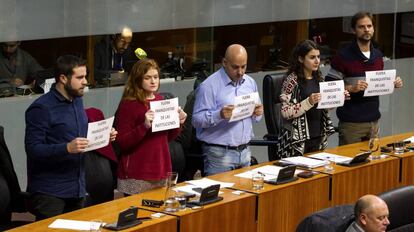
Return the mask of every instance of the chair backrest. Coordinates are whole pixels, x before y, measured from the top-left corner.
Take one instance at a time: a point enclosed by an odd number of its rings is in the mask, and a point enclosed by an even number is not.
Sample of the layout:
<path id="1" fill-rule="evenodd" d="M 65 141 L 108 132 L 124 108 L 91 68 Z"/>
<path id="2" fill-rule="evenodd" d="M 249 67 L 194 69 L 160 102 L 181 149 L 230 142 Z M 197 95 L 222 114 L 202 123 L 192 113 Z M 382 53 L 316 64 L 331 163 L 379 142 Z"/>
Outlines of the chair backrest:
<path id="1" fill-rule="evenodd" d="M 1 125 L 0 128 L 0 172 L 2 172 L 2 174 L 8 186 L 10 192 L 11 200 L 13 207 L 21 206 L 20 197 L 21 190 L 19 184 L 17 176 L 15 172 L 10 153 L 7 147 L 4 137 L 4 129 Z"/>
<path id="2" fill-rule="evenodd" d="M 314 213 L 306 217 L 297 227 L 296 232 L 331 232 L 346 231 L 347 227 L 354 221 L 354 205 L 341 205 L 339 206 L 331 207 Z"/>
<path id="3" fill-rule="evenodd" d="M 279 135 L 283 126 L 283 118 L 281 114 L 281 104 L 279 96 L 280 96 L 284 77 L 283 72 L 278 74 L 274 74 L 266 75 L 263 80 L 263 97 L 264 113 L 267 130 L 269 135 L 275 135 L 275 136 Z"/>
<path id="4" fill-rule="evenodd" d="M 414 231 L 414 186 L 405 186 L 399 188 L 388 191 L 380 194 L 379 197 L 383 199 L 387 204 L 389 211 L 389 216 L 390 224 L 387 229 L 393 231 Z M 403 230 L 402 227 L 406 228 Z"/>

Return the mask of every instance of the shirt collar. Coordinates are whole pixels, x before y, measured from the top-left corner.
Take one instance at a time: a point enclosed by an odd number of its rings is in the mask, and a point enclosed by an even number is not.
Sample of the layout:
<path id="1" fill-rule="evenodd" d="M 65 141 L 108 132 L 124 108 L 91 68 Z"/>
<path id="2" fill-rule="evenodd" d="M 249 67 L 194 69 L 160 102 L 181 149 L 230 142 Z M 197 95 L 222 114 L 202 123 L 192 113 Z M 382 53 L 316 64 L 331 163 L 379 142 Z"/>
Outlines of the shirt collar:
<path id="1" fill-rule="evenodd" d="M 73 97 L 73 101 L 71 101 L 64 97 L 56 88 L 56 84 L 53 84 L 50 90 L 59 101 L 63 102 L 67 101 L 65 102 L 72 102 L 76 99 L 74 98 Z"/>
<path id="2" fill-rule="evenodd" d="M 223 66 L 220 70 L 221 74 L 222 75 L 220 75 L 224 85 L 226 86 L 230 84 L 231 85 L 235 86 L 235 84 L 227 74 L 225 71 L 224 67 Z M 244 74 L 242 78 L 238 83 L 240 85 L 242 85 L 245 81 L 245 77 Z"/>
<path id="3" fill-rule="evenodd" d="M 353 225 L 354 229 L 359 232 L 364 232 L 364 230 L 355 222 Z"/>

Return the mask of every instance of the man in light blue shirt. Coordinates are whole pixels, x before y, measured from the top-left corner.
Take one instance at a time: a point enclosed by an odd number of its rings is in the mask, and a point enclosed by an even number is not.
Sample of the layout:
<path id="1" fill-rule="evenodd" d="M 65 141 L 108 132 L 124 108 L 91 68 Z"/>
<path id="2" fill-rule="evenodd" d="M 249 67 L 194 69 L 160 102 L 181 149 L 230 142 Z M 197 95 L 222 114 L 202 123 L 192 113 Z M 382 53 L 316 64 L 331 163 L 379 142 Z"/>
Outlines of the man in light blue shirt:
<path id="1" fill-rule="evenodd" d="M 196 128 L 197 138 L 203 142 L 204 171 L 206 175 L 210 175 L 250 165 L 251 152 L 248 144 L 253 136 L 253 129 L 252 125 L 253 121 L 257 122 L 261 119 L 263 112 L 263 107 L 258 100 L 252 116 L 238 121 L 228 122 L 232 115 L 234 101 L 235 97 L 252 93 L 258 92 L 256 82 L 249 76 L 245 74 L 247 63 L 247 53 L 244 47 L 238 44 L 233 44 L 227 48 L 222 68 L 210 76 L 199 86 L 197 90 L 192 122 L 194 127 Z"/>

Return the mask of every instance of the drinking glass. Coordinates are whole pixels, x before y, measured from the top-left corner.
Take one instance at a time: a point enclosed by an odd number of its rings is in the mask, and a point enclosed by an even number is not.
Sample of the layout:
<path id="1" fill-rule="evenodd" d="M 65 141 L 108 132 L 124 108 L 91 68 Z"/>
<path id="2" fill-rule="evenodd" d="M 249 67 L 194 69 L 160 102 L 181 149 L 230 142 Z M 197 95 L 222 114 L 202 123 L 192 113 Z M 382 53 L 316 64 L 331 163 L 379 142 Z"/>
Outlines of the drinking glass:
<path id="1" fill-rule="evenodd" d="M 261 173 L 254 173 L 253 172 L 252 177 L 253 190 L 262 190 L 264 187 L 264 175 Z"/>
<path id="2" fill-rule="evenodd" d="M 395 154 L 399 155 L 404 153 L 405 145 L 404 141 L 396 141 L 398 142 L 394 142 L 394 154 Z"/>
<path id="3" fill-rule="evenodd" d="M 177 199 L 177 192 L 173 189 L 177 183 L 178 175 L 178 173 L 176 172 L 168 172 L 167 175 L 166 183 L 165 204 L 165 209 L 163 209 L 167 212 L 177 212 L 179 209 L 179 203 Z"/>

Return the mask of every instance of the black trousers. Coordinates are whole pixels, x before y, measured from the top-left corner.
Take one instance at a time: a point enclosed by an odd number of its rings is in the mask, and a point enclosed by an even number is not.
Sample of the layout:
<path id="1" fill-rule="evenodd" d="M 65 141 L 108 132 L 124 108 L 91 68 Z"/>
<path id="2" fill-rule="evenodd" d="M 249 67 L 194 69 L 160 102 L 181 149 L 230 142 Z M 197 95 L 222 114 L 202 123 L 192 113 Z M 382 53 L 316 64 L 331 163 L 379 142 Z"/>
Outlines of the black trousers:
<path id="1" fill-rule="evenodd" d="M 44 219 L 55 216 L 82 208 L 83 208 L 84 204 L 84 198 L 60 198 L 40 193 L 35 193 L 30 196 L 29 201 L 29 211 L 36 216 L 36 221 Z"/>

